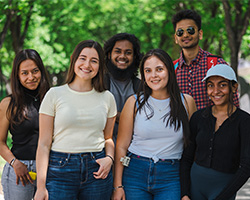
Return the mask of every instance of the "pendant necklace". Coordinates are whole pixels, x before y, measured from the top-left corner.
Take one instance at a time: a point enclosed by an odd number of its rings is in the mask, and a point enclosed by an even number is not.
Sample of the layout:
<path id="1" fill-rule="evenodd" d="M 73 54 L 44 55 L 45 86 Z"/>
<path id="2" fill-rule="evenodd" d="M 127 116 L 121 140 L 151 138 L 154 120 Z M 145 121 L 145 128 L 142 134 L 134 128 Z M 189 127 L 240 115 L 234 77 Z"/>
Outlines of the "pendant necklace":
<path id="1" fill-rule="evenodd" d="M 27 93 L 26 94 L 31 97 L 32 97 L 35 102 L 37 102 L 39 98 L 38 95 L 40 94 L 38 94 L 35 96 L 31 95 Z"/>

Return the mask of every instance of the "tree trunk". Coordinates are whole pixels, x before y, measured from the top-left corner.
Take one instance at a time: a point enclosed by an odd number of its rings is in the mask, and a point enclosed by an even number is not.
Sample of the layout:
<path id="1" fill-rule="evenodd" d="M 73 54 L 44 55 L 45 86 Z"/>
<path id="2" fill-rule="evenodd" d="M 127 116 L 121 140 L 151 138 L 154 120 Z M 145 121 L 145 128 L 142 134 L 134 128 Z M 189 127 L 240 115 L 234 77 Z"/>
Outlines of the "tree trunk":
<path id="1" fill-rule="evenodd" d="M 235 71 L 237 75 L 237 73 L 239 54 L 241 44 L 242 40 L 243 37 L 249 24 L 250 14 L 250 0 L 248 0 L 246 8 L 247 9 L 243 11 L 242 7 L 242 2 L 238 1 L 233 1 L 233 5 L 232 9 L 228 0 L 224 0 L 222 1 L 225 14 L 225 21 L 227 33 L 227 36 L 231 53 L 231 66 Z M 235 19 L 234 22 L 231 20 Z"/>
<path id="2" fill-rule="evenodd" d="M 26 16 L 23 31 L 22 30 L 23 19 L 22 15 L 18 15 L 16 14 L 10 24 L 10 27 L 12 39 L 13 42 L 12 43 L 13 48 L 16 54 L 23 49 L 24 41 L 26 37 L 29 25 L 30 19 L 31 19 L 32 11 L 34 4 L 34 0 L 30 1 L 29 2 L 29 10 Z"/>

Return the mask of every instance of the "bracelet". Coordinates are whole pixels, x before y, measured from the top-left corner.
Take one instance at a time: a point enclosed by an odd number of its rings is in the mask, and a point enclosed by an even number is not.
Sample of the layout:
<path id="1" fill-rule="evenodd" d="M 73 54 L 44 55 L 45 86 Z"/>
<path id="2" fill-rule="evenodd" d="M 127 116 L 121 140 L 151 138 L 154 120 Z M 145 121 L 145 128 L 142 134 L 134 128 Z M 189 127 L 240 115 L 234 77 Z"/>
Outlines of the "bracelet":
<path id="1" fill-rule="evenodd" d="M 9 165 L 10 163 L 10 166 L 13 166 L 14 162 L 15 162 L 16 158 L 14 158 L 10 161 Z"/>
<path id="2" fill-rule="evenodd" d="M 114 160 L 112 156 L 108 155 L 105 156 L 108 157 L 112 160 L 112 163 L 114 163 Z"/>
<path id="3" fill-rule="evenodd" d="M 124 188 L 124 186 L 122 185 L 115 187 L 112 189 L 115 191 L 120 188 Z"/>

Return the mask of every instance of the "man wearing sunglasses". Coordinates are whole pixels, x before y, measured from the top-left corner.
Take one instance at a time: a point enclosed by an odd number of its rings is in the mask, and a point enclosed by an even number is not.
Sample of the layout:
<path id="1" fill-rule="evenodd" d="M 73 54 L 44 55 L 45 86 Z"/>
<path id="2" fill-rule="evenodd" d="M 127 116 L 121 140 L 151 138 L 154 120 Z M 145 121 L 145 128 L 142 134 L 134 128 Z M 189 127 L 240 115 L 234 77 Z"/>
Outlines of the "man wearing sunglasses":
<path id="1" fill-rule="evenodd" d="M 194 97 L 197 107 L 197 109 L 201 109 L 209 105 L 209 99 L 206 92 L 205 83 L 201 81 L 205 76 L 208 69 L 213 66 L 217 64 L 227 64 L 222 58 L 215 56 L 208 52 L 203 50 L 199 45 L 199 40 L 203 39 L 203 32 L 201 28 L 201 16 L 196 12 L 192 10 L 184 10 L 179 12 L 173 16 L 172 21 L 174 27 L 175 33 L 175 41 L 182 49 L 179 59 L 175 62 L 174 62 L 176 70 L 177 81 L 179 86 L 183 93 L 186 93 Z M 237 93 L 234 98 L 234 104 L 239 107 L 239 101 Z"/>

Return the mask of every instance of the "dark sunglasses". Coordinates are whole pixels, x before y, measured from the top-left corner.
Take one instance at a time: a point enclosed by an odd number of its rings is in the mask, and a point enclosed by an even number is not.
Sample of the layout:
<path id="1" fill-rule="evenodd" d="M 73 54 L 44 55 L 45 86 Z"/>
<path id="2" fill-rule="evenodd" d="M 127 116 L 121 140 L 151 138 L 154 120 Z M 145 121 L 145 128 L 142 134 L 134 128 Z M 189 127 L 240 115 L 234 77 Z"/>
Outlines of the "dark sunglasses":
<path id="1" fill-rule="evenodd" d="M 195 28 L 193 27 L 189 27 L 185 30 L 191 35 L 194 35 L 195 33 Z M 176 35 L 179 37 L 180 37 L 184 34 L 184 30 L 180 28 L 176 31 Z"/>

